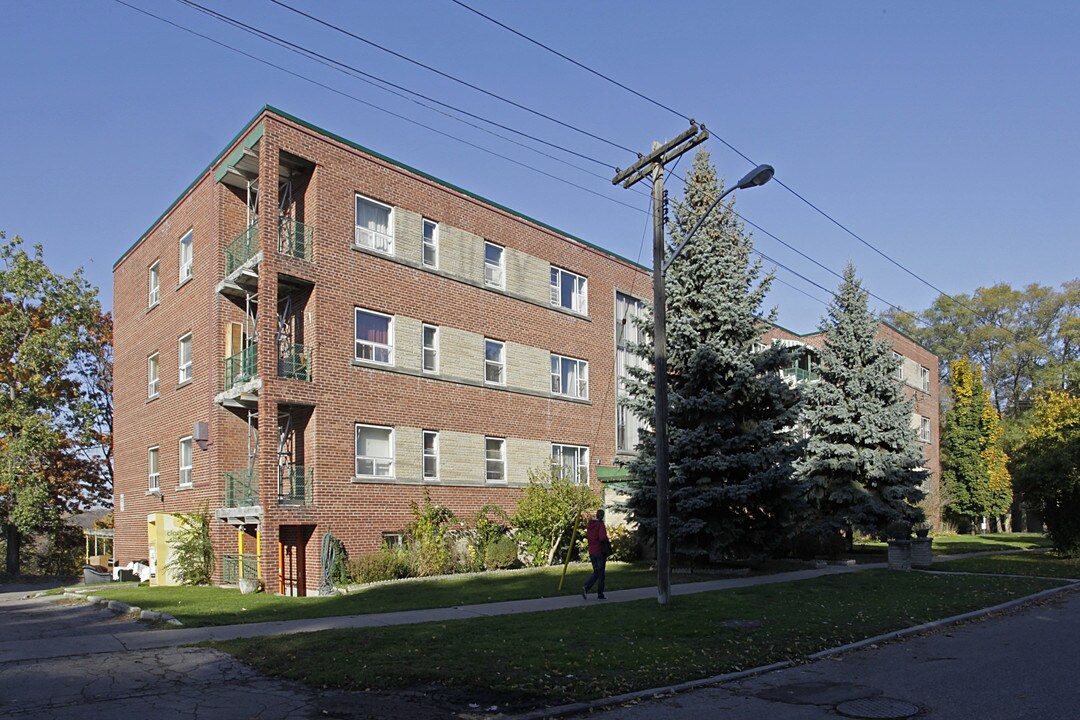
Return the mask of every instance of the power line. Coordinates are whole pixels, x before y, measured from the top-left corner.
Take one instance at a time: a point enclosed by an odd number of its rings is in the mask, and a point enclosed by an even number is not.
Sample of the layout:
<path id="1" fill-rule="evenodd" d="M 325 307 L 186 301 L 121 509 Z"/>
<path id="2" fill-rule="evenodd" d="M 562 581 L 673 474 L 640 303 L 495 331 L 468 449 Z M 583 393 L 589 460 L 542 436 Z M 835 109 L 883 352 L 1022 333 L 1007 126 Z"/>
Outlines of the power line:
<path id="1" fill-rule="evenodd" d="M 555 118 L 546 114 L 461 79 L 372 41 L 289 5 L 281 0 L 269 0 L 275 4 L 308 19 L 345 35 L 457 83 L 529 113 L 624 151 L 633 153 L 635 151 L 583 129 Z"/>
<path id="2" fill-rule="evenodd" d="M 458 121 L 529 149 L 597 177 L 604 177 L 551 155 L 536 150 L 529 146 L 463 120 L 453 115 L 417 102 L 413 97 L 422 99 L 461 114 L 559 150 L 607 168 L 611 164 L 540 138 L 423 94 L 322 54 L 273 34 L 201 5 L 191 0 L 176 0 L 180 3 L 205 14 L 340 72 L 348 74 L 389 93 L 441 113 Z M 409 97 L 400 93 L 415 96 Z M 390 87 L 401 92 L 395 92 Z"/>
<path id="3" fill-rule="evenodd" d="M 550 52 L 584 70 L 611 83 L 628 92 L 684 119 L 690 119 L 687 115 L 635 90 L 580 62 L 489 16 L 470 7 L 459 0 L 451 0 L 456 4 L 497 25 L 519 37 Z M 842 230 L 895 266 L 944 297 L 971 312 L 975 311 L 915 272 L 911 270 L 841 223 L 831 215 L 783 182 L 779 178 L 775 178 L 777 183 L 794 196 Z M 718 134 L 712 134 L 725 146 L 752 165 L 758 164 L 748 156 Z"/>
<path id="4" fill-rule="evenodd" d="M 641 212 L 639 207 L 613 198 L 558 176 L 481 146 L 387 109 L 346 92 L 239 49 L 228 44 L 121 0 L 114 0 L 114 2 L 187 33 L 205 40 L 218 46 L 343 97 L 354 101 L 363 105 L 483 152 L 563 183 L 616 204 Z"/>

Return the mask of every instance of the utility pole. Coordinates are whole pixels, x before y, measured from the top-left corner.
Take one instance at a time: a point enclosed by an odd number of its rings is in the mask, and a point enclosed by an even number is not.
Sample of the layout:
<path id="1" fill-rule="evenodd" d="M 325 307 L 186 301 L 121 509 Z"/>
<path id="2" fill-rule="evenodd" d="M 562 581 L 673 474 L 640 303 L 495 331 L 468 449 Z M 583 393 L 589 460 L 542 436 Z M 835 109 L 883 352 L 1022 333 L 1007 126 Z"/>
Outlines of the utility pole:
<path id="1" fill-rule="evenodd" d="M 656 515 L 657 529 L 656 539 L 658 604 L 669 605 L 671 588 L 670 568 L 669 466 L 667 432 L 668 406 L 668 389 L 666 339 L 666 292 L 664 278 L 665 257 L 664 234 L 666 203 L 664 188 L 664 167 L 710 137 L 707 129 L 691 121 L 690 128 L 673 140 L 663 144 L 654 141 L 652 151 L 625 170 L 616 169 L 613 185 L 622 182 L 625 189 L 648 177 L 652 178 L 653 234 L 653 326 L 655 393 L 654 433 L 655 437 Z"/>

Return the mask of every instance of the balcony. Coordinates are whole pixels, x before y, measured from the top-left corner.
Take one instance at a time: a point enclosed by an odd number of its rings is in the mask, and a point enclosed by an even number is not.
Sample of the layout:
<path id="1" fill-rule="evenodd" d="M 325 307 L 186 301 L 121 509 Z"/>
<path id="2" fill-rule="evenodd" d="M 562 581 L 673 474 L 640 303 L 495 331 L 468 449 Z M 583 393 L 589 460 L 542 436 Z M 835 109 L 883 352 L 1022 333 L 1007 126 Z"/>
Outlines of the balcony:
<path id="1" fill-rule="evenodd" d="M 252 344 L 224 360 L 224 387 L 226 391 L 254 379 L 257 375 L 257 342 Z"/>
<path id="2" fill-rule="evenodd" d="M 278 371 L 278 377 L 295 379 L 307 382 L 311 382 L 311 355 L 310 348 L 302 344 L 288 343 L 290 344 L 279 344 Z"/>
<path id="3" fill-rule="evenodd" d="M 278 468 L 278 504 L 293 505 L 313 505 L 313 466 L 290 465 Z"/>
<path id="4" fill-rule="evenodd" d="M 315 230 L 313 226 L 300 222 L 288 217 L 279 217 L 278 248 L 281 254 L 310 262 L 312 257 Z"/>
<path id="5" fill-rule="evenodd" d="M 253 469 L 244 469 L 244 470 L 224 472 L 225 486 L 225 496 L 223 500 L 223 507 L 231 508 L 252 507 L 260 505 L 259 493 L 257 482 L 257 472 Z"/>
<path id="6" fill-rule="evenodd" d="M 258 221 L 254 222 L 225 247 L 225 275 L 227 278 L 257 254 L 258 250 Z"/>
<path id="7" fill-rule="evenodd" d="M 247 553 L 242 554 L 226 553 L 222 555 L 222 566 L 223 582 L 227 584 L 236 584 L 240 578 L 249 578 L 254 579 L 258 577 L 259 555 Z"/>

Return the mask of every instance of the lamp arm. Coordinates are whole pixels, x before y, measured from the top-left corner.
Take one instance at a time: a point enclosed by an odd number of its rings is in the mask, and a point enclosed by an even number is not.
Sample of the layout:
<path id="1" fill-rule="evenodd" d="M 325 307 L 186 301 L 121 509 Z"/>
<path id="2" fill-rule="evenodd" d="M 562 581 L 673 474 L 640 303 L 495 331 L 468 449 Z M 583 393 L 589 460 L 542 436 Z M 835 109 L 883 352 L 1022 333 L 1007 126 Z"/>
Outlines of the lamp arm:
<path id="1" fill-rule="evenodd" d="M 693 228 L 669 256 L 664 261 L 661 269 L 661 273 L 665 273 L 707 218 L 725 197 L 738 188 L 738 186 L 732 186 L 724 191 L 709 207 L 701 216 Z"/>

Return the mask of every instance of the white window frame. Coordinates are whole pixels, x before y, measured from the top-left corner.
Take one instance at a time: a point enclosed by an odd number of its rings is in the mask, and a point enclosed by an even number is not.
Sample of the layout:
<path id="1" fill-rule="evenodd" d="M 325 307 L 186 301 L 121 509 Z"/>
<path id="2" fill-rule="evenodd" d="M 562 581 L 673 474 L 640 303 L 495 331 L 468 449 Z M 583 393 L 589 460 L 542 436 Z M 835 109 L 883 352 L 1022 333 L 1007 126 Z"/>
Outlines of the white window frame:
<path id="1" fill-rule="evenodd" d="M 189 332 L 182 336 L 178 340 L 178 385 L 191 381 L 193 376 L 193 333 Z M 186 364 L 184 361 L 184 347 L 186 342 L 188 350 L 188 356 Z"/>
<path id="2" fill-rule="evenodd" d="M 422 476 L 425 481 L 437 481 L 440 476 L 440 437 L 437 431 L 424 430 L 422 433 Z M 433 464 L 434 468 L 433 474 L 429 474 L 428 469 L 428 463 L 429 459 Z M 428 437 L 432 438 L 432 442 L 430 452 L 428 446 Z"/>
<path id="3" fill-rule="evenodd" d="M 159 397 L 160 379 L 160 366 L 159 353 L 155 352 L 147 357 L 147 384 L 148 394 L 147 399 L 153 399 Z"/>
<path id="4" fill-rule="evenodd" d="M 156 493 L 160 492 L 160 446 L 153 446 L 148 448 L 147 455 L 148 479 L 148 493 Z"/>
<path id="5" fill-rule="evenodd" d="M 388 255 L 394 255 L 394 228 L 395 216 L 394 207 L 357 193 L 355 194 L 354 221 L 355 227 L 354 242 L 356 246 L 368 249 Z M 368 203 L 388 210 L 387 232 L 383 233 L 359 224 L 359 218 L 361 203 Z"/>
<path id="6" fill-rule="evenodd" d="M 490 385 L 505 386 L 507 378 L 506 349 L 505 342 L 489 338 L 485 338 L 484 343 L 484 380 L 485 384 Z M 493 348 L 497 347 L 499 351 L 497 360 L 489 358 L 489 347 Z M 499 377 L 495 380 L 490 379 L 490 371 L 496 369 Z"/>
<path id="7" fill-rule="evenodd" d="M 582 485 L 587 485 L 589 480 L 589 447 L 558 443 L 551 443 L 551 458 L 553 467 L 565 477 L 569 477 Z M 570 464 L 563 461 L 569 456 L 573 458 Z"/>
<path id="8" fill-rule="evenodd" d="M 421 331 L 422 345 L 422 351 L 421 366 L 422 372 L 430 374 L 439 374 L 440 330 L 438 326 L 423 322 Z M 432 330 L 432 343 L 429 345 L 427 341 L 427 334 L 428 330 Z M 429 356 L 431 359 L 430 368 L 428 363 Z"/>
<path id="9" fill-rule="evenodd" d="M 383 344 L 355 337 L 354 355 L 356 360 L 384 365 L 394 365 L 394 316 L 359 307 L 354 307 L 354 337 L 358 335 L 361 313 L 387 320 L 387 343 Z M 361 348 L 368 348 L 371 355 L 371 358 L 361 357 Z M 386 352 L 386 360 L 377 359 L 379 350 Z"/>
<path id="10" fill-rule="evenodd" d="M 439 268 L 439 223 L 425 218 L 422 221 L 422 262 L 423 266 L 434 269 Z M 429 249 L 432 256 L 432 262 L 428 262 L 428 253 Z M 431 231 L 429 236 L 428 231 L 429 227 Z"/>
<path id="11" fill-rule="evenodd" d="M 160 260 L 155 260 L 148 268 L 148 309 L 152 309 L 158 305 L 160 301 Z"/>
<path id="12" fill-rule="evenodd" d="M 506 438 L 497 437 L 485 437 L 484 451 L 485 457 L 485 482 L 489 484 L 498 485 L 502 485 L 507 484 Z M 489 443 L 498 443 L 498 453 L 497 457 L 492 457 L 490 452 Z M 492 479 L 492 469 L 497 469 L 502 478 L 497 479 Z"/>
<path id="13" fill-rule="evenodd" d="M 587 278 L 556 266 L 551 266 L 550 291 L 550 305 L 560 307 L 585 316 L 588 312 L 588 283 Z M 568 280 L 578 286 L 572 293 L 569 306 L 562 303 L 562 291 Z"/>
<path id="14" fill-rule="evenodd" d="M 576 399 L 587 400 L 589 396 L 589 374 L 588 361 L 551 353 L 551 391 L 553 395 Z M 562 378 L 564 364 L 577 364 L 577 380 L 576 387 L 571 389 L 563 387 Z"/>
<path id="15" fill-rule="evenodd" d="M 924 366 L 919 365 L 920 381 L 920 387 L 925 392 L 930 392 L 930 370 Z"/>
<path id="16" fill-rule="evenodd" d="M 179 284 L 183 284 L 193 277 L 193 230 L 189 230 L 181 238 L 179 242 L 179 265 L 178 280 Z"/>
<path id="17" fill-rule="evenodd" d="M 355 423 L 355 470 L 357 478 L 390 479 L 395 478 L 395 432 L 394 427 Z M 360 434 L 362 429 L 386 431 L 388 436 L 389 457 L 369 456 L 361 456 L 360 451 Z M 360 462 L 370 462 L 372 473 L 361 473 Z"/>
<path id="18" fill-rule="evenodd" d="M 920 416 L 919 439 L 921 441 L 927 443 L 931 442 L 932 436 L 932 430 L 930 418 L 924 416 Z"/>
<path id="19" fill-rule="evenodd" d="M 505 289 L 506 283 L 506 275 L 505 271 L 506 263 L 506 248 L 497 244 L 485 240 L 484 255 L 484 286 L 494 288 Z M 488 249 L 490 248 L 498 250 L 498 263 L 492 263 L 488 257 Z"/>
<path id="20" fill-rule="evenodd" d="M 192 483 L 193 467 L 193 459 L 192 436 L 187 436 L 179 440 L 178 447 L 178 464 L 179 468 L 178 479 L 178 487 L 191 487 Z M 185 464 L 184 449 L 186 444 L 187 451 L 186 466 Z"/>
<path id="21" fill-rule="evenodd" d="M 903 381 L 905 380 L 904 361 L 904 356 L 896 351 L 893 351 L 893 355 L 894 359 L 898 364 L 894 372 L 894 377 L 896 380 Z"/>
<path id="22" fill-rule="evenodd" d="M 635 320 L 643 313 L 644 301 L 629 294 L 616 290 L 615 295 L 615 332 L 616 432 L 616 451 L 622 453 L 631 453 L 635 451 L 643 424 L 626 404 L 629 398 L 628 385 L 632 379 L 630 373 L 632 368 L 644 366 L 644 361 L 630 350 L 630 344 L 640 342 L 641 334 Z"/>

